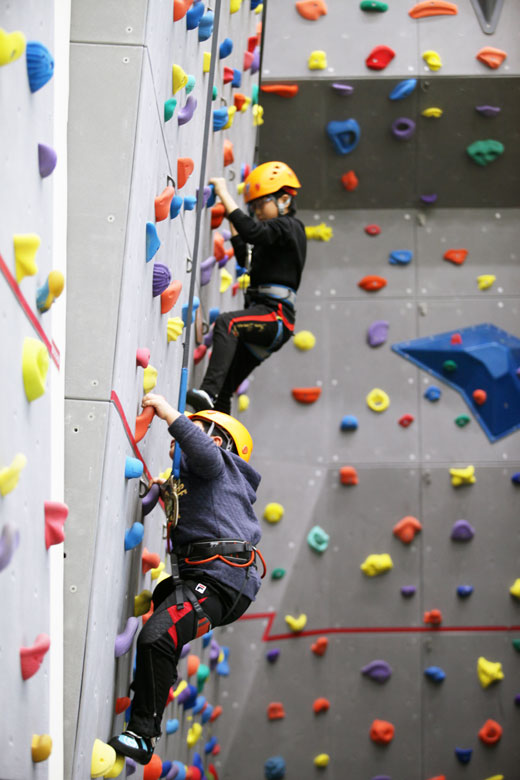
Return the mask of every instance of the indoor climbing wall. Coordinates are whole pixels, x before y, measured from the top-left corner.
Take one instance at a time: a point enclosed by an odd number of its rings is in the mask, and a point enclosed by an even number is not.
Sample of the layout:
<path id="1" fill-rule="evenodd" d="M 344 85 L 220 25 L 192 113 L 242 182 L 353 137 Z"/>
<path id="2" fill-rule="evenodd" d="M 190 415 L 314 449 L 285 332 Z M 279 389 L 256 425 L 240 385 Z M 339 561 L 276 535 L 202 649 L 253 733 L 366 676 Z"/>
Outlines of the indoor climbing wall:
<path id="1" fill-rule="evenodd" d="M 319 776 L 373 780 L 453 780 L 469 776 L 483 780 L 516 777 L 520 758 L 517 738 L 520 713 L 520 589 L 518 511 L 520 472 L 519 419 L 520 377 L 518 242 L 518 50 L 519 8 L 505 0 L 493 35 L 485 34 L 472 3 L 432 2 L 291 3 L 271 1 L 266 14 L 261 100 L 265 122 L 260 133 L 260 162 L 279 158 L 294 166 L 303 183 L 300 216 L 308 228 L 309 253 L 297 305 L 296 337 L 257 371 L 248 391 L 249 407 L 241 416 L 255 440 L 254 463 L 263 476 L 258 502 L 269 574 L 247 618 L 222 631 L 219 640 L 230 647 L 230 677 L 221 683 L 228 730 L 220 759 L 223 777 L 305 778 Z M 379 46 L 381 72 L 369 67 L 371 52 Z M 321 51 L 310 62 L 327 63 L 323 69 L 308 69 L 310 53 Z"/>
<path id="2" fill-rule="evenodd" d="M 128 760 L 126 771 L 105 743 L 124 726 L 134 658 L 135 638 L 150 605 L 151 592 L 164 573 L 165 555 L 163 510 L 139 499 L 140 483 L 170 467 L 169 438 L 164 422 L 140 418 L 140 402 L 146 390 L 161 392 L 175 404 L 179 395 L 190 291 L 194 287 L 194 328 L 190 323 L 189 366 L 204 362 L 211 336 L 208 328 L 219 309 L 231 309 L 240 286 L 228 234 L 208 183 L 209 177 L 227 175 L 235 192 L 253 162 L 257 129 L 261 18 L 249 2 L 156 1 L 152 2 L 73 3 L 71 31 L 71 90 L 69 124 L 69 290 L 67 314 L 66 435 L 66 486 L 72 518 L 66 544 L 65 777 L 134 775 L 138 778 L 174 777 L 171 761 L 211 763 L 216 741 L 213 724 L 220 710 L 207 704 L 187 742 L 192 715 L 201 712 L 202 704 L 185 698 L 198 688 L 185 688 L 188 661 L 183 662 L 184 685 L 169 706 L 155 760 L 145 771 Z M 197 650 L 213 670 L 226 659 L 215 642 Z M 199 720 L 210 721 L 201 740 Z M 212 735 L 215 741 L 204 751 Z"/>
<path id="3" fill-rule="evenodd" d="M 0 1 L 0 100 L 2 119 L 0 130 L 1 185 L 0 254 L 0 292 L 3 398 L 0 425 L 0 584 L 2 599 L 0 623 L 0 684 L 3 706 L 0 776 L 10 780 L 53 777 L 61 750 L 60 696 L 62 692 L 60 668 L 62 637 L 59 622 L 62 589 L 55 589 L 62 572 L 62 546 L 67 509 L 63 502 L 61 443 L 62 439 L 63 299 L 50 308 L 63 290 L 64 281 L 60 246 L 65 234 L 64 220 L 55 222 L 64 160 L 58 161 L 55 121 L 63 97 L 54 78 L 54 67 L 63 68 L 62 43 L 56 41 L 52 2 L 45 11 Z"/>

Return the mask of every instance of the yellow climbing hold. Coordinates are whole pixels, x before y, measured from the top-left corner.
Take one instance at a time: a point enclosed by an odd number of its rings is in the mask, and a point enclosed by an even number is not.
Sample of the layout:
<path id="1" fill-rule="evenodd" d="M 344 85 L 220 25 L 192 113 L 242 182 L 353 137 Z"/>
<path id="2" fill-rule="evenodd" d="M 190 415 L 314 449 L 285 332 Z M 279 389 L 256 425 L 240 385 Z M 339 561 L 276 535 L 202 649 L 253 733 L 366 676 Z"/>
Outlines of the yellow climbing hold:
<path id="1" fill-rule="evenodd" d="M 436 107 L 431 107 L 424 109 L 421 113 L 423 117 L 430 118 L 440 118 L 443 114 L 443 109 Z"/>
<path id="2" fill-rule="evenodd" d="M 370 409 L 378 413 L 386 410 L 390 404 L 390 398 L 386 392 L 379 388 L 375 388 L 370 391 L 366 397 L 366 402 Z"/>
<path id="3" fill-rule="evenodd" d="M 170 467 L 165 470 L 159 474 L 159 479 L 161 479 L 165 481 L 168 480 L 171 475 L 172 470 L 171 467 Z"/>
<path id="4" fill-rule="evenodd" d="M 150 571 L 152 580 L 158 579 L 161 574 L 165 568 L 165 564 L 164 562 L 160 562 L 158 567 L 154 568 L 153 567 Z"/>
<path id="5" fill-rule="evenodd" d="M 462 485 L 474 484 L 476 481 L 475 468 L 472 464 L 464 468 L 454 468 L 450 469 L 451 483 L 454 487 L 458 487 Z"/>
<path id="6" fill-rule="evenodd" d="M 312 332 L 306 330 L 302 330 L 295 334 L 294 337 L 293 342 L 296 347 L 302 351 L 307 351 L 313 349 L 316 343 L 316 339 Z"/>
<path id="7" fill-rule="evenodd" d="M 180 65 L 174 64 L 172 67 L 172 91 L 174 95 L 188 83 L 188 76 Z"/>
<path id="8" fill-rule="evenodd" d="M 11 492 L 16 486 L 19 480 L 20 473 L 26 465 L 27 461 L 26 457 L 22 454 L 18 453 L 9 466 L 0 469 L 0 494 L 4 496 Z"/>
<path id="9" fill-rule="evenodd" d="M 248 409 L 250 404 L 250 400 L 248 395 L 244 393 L 243 393 L 238 396 L 238 410 L 239 412 L 243 412 L 247 410 Z"/>
<path id="10" fill-rule="evenodd" d="M 210 71 L 211 61 L 211 53 L 209 52 L 204 52 L 203 57 L 203 73 L 207 73 Z"/>
<path id="11" fill-rule="evenodd" d="M 496 276 L 491 274 L 485 274 L 477 277 L 478 286 L 480 290 L 485 290 L 491 288 L 496 280 Z"/>
<path id="12" fill-rule="evenodd" d="M 220 272 L 220 284 L 219 293 L 225 293 L 230 286 L 232 282 L 232 277 L 230 273 L 223 267 Z"/>
<path id="13" fill-rule="evenodd" d="M 167 323 L 167 338 L 168 342 L 176 341 L 179 336 L 183 332 L 184 324 L 182 318 L 178 317 L 174 317 L 172 318 L 168 318 Z"/>
<path id="14" fill-rule="evenodd" d="M 173 693 L 174 698 L 177 698 L 180 693 L 185 689 L 186 689 L 188 684 L 186 680 L 182 680 L 176 688 Z"/>
<path id="15" fill-rule="evenodd" d="M 364 574 L 371 577 L 379 575 L 393 569 L 393 563 L 390 555 L 386 553 L 382 554 L 372 554 L 368 556 L 360 567 Z"/>
<path id="16" fill-rule="evenodd" d="M 152 595 L 151 591 L 146 589 L 134 597 L 134 617 L 139 617 L 145 614 L 149 611 L 151 603 Z"/>
<path id="17" fill-rule="evenodd" d="M 307 615 L 303 613 L 296 617 L 289 615 L 285 615 L 285 621 L 292 632 L 299 633 L 304 629 L 307 622 Z"/>
<path id="18" fill-rule="evenodd" d="M 56 298 L 60 296 L 63 291 L 65 283 L 65 278 L 62 272 L 57 270 L 54 270 L 49 273 L 46 284 L 42 289 L 47 288 L 48 292 L 46 299 L 41 301 L 37 295 L 37 306 L 40 312 L 45 312 L 49 310 Z"/>
<path id="19" fill-rule="evenodd" d="M 158 373 L 157 369 L 150 364 L 143 370 L 143 388 L 145 393 L 149 392 L 156 386 Z"/>
<path id="20" fill-rule="evenodd" d="M 14 31 L 10 33 L 0 28 L 0 66 L 9 64 L 20 58 L 25 51 L 26 47 L 26 40 L 24 34 L 19 31 Z"/>
<path id="21" fill-rule="evenodd" d="M 327 767 L 330 761 L 330 756 L 325 753 L 321 753 L 323 754 L 318 754 L 314 759 L 314 765 L 320 768 L 324 768 Z"/>
<path id="22" fill-rule="evenodd" d="M 14 234 L 13 240 L 15 259 L 15 270 L 16 280 L 19 284 L 23 278 L 27 276 L 32 276 L 36 274 L 38 270 L 35 260 L 36 253 L 41 243 L 40 237 L 36 234 Z"/>
<path id="23" fill-rule="evenodd" d="M 258 15 L 262 14 L 263 10 L 263 3 L 261 3 L 255 8 L 254 12 L 257 16 Z"/>
<path id="24" fill-rule="evenodd" d="M 308 60 L 308 68 L 312 70 L 322 70 L 326 68 L 327 64 L 326 53 L 321 50 L 317 50 L 310 53 Z"/>
<path id="25" fill-rule="evenodd" d="M 202 734 L 202 726 L 199 722 L 195 722 L 188 731 L 187 738 L 187 743 L 190 748 L 195 746 L 195 745 L 200 738 Z"/>
<path id="26" fill-rule="evenodd" d="M 91 778 L 97 778 L 102 777 L 113 768 L 117 758 L 116 751 L 112 747 L 100 740 L 96 739 L 92 748 L 91 763 Z"/>
<path id="27" fill-rule="evenodd" d="M 47 734 L 41 735 L 34 734 L 32 737 L 31 746 L 31 751 L 32 761 L 36 763 L 44 761 L 48 758 L 52 751 L 52 740 L 51 736 Z"/>
<path id="28" fill-rule="evenodd" d="M 232 125 L 237 111 L 236 106 L 232 105 L 234 106 L 228 106 L 228 119 L 226 123 L 223 127 L 223 129 L 227 129 L 231 127 Z"/>
<path id="29" fill-rule="evenodd" d="M 38 339 L 26 337 L 23 344 L 22 361 L 22 370 L 24 387 L 27 399 L 30 402 L 34 401 L 45 393 L 45 385 L 49 364 L 49 357 L 47 349 L 43 343 Z"/>
<path id="30" fill-rule="evenodd" d="M 308 240 L 319 240 L 327 242 L 332 238 L 333 234 L 333 229 L 325 223 L 321 223 L 316 226 L 305 226 L 306 236 Z"/>
<path id="31" fill-rule="evenodd" d="M 238 280 L 239 288 L 244 291 L 249 287 L 250 283 L 250 278 L 249 274 L 246 273 L 241 275 Z"/>
<path id="32" fill-rule="evenodd" d="M 116 760 L 111 770 L 104 775 L 104 778 L 115 778 L 119 776 L 125 767 L 125 756 L 121 754 L 116 754 Z"/>
<path id="33" fill-rule="evenodd" d="M 516 579 L 509 591 L 511 595 L 518 599 L 520 599 L 520 579 Z"/>
<path id="34" fill-rule="evenodd" d="M 442 61 L 440 55 L 436 51 L 428 50 L 422 53 L 422 58 L 425 60 L 426 64 L 431 71 L 438 71 L 442 66 Z"/>
<path id="35" fill-rule="evenodd" d="M 478 657 L 477 670 L 480 682 L 483 688 L 486 688 L 494 682 L 504 679 L 504 674 L 502 670 L 502 666 L 500 662 L 492 662 L 483 657 Z"/>
<path id="36" fill-rule="evenodd" d="M 263 116 L 264 110 L 262 106 L 258 104 L 254 104 L 252 109 L 253 117 L 253 126 L 261 126 L 264 122 Z"/>
<path id="37" fill-rule="evenodd" d="M 252 98 L 248 96 L 245 96 L 245 99 L 242 104 L 240 108 L 240 112 L 244 113 L 248 108 L 251 104 L 252 100 Z"/>
<path id="38" fill-rule="evenodd" d="M 484 779 L 486 780 L 504 780 L 504 775 L 495 775 L 494 776 Z"/>
<path id="39" fill-rule="evenodd" d="M 239 182 L 241 183 L 237 184 L 237 192 L 239 195 L 243 194 L 243 192 L 245 188 L 245 182 Z"/>
<path id="40" fill-rule="evenodd" d="M 270 523 L 274 524 L 280 521 L 284 514 L 284 507 L 280 503 L 272 502 L 265 506 L 263 514 L 263 518 Z"/>
<path id="41" fill-rule="evenodd" d="M 231 14 L 235 13 L 240 9 L 242 2 L 242 0 L 230 0 L 230 12 Z"/>
<path id="42" fill-rule="evenodd" d="M 163 580 L 168 578 L 172 576 L 165 570 L 162 570 L 157 579 L 157 584 L 160 584 Z"/>

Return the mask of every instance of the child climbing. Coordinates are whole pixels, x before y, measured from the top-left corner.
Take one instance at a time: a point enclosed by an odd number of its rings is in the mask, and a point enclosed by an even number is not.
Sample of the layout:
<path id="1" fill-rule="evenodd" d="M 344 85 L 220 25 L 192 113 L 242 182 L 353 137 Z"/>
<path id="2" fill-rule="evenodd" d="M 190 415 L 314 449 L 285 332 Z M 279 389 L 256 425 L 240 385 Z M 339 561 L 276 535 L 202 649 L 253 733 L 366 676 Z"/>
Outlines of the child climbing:
<path id="1" fill-rule="evenodd" d="M 261 536 L 259 522 L 253 510 L 260 475 L 248 464 L 253 445 L 249 432 L 241 423 L 229 415 L 210 410 L 186 417 L 171 406 L 161 395 L 147 393 L 142 402 L 142 407 L 153 407 L 157 415 L 167 422 L 169 432 L 182 448 L 178 489 L 178 513 L 168 512 L 169 481 L 162 485 L 168 517 L 169 538 L 172 551 L 172 577 L 165 578 L 155 589 L 153 595 L 153 613 L 140 632 L 137 642 L 136 672 L 133 684 L 134 694 L 127 730 L 109 741 L 116 751 L 144 764 L 149 762 L 161 730 L 161 722 L 170 689 L 177 679 L 177 665 L 183 645 L 217 626 L 228 624 L 238 619 L 254 600 L 260 586 L 260 578 L 256 566 L 256 554 L 264 561 L 255 547 Z"/>
<path id="2" fill-rule="evenodd" d="M 229 193 L 224 178 L 214 178 L 210 181 L 224 206 L 231 225 L 232 243 L 238 264 L 247 268 L 248 244 L 253 246 L 249 270 L 250 284 L 245 295 L 245 309 L 220 314 L 214 323 L 213 344 L 211 358 L 200 388 L 193 388 L 187 392 L 187 401 L 195 411 L 212 408 L 230 414 L 232 395 L 245 378 L 272 353 L 279 350 L 293 333 L 295 321 L 295 301 L 306 256 L 306 235 L 303 223 L 295 217 L 294 200 L 301 185 L 291 168 L 283 162 L 266 162 L 254 169 L 245 180 L 244 196 L 250 215 L 244 214 Z"/>

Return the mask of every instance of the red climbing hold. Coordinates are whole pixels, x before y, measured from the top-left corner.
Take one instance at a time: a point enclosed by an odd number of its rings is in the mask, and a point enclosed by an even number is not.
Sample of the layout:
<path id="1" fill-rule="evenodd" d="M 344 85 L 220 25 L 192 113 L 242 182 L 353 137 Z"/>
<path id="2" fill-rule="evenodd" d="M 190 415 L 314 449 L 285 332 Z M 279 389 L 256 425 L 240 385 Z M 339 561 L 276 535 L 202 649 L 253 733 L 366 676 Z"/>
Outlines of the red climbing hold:
<path id="1" fill-rule="evenodd" d="M 482 405 L 486 402 L 487 398 L 487 394 L 485 390 L 481 389 L 476 389 L 472 394 L 473 399 L 478 406 Z"/>
<path id="2" fill-rule="evenodd" d="M 45 501 L 44 504 L 45 528 L 45 544 L 47 549 L 53 545 L 62 543 L 65 538 L 63 527 L 68 515 L 69 510 L 67 505 L 61 502 Z"/>
<path id="3" fill-rule="evenodd" d="M 339 475 L 341 484 L 348 485 L 358 485 L 358 476 L 357 472 L 355 468 L 351 466 L 342 466 L 339 471 Z"/>
<path id="4" fill-rule="evenodd" d="M 300 403 L 307 404 L 313 403 L 318 399 L 321 394 L 321 387 L 310 387 L 306 388 L 293 388 L 292 391 L 293 398 Z"/>
<path id="5" fill-rule="evenodd" d="M 433 609 L 425 612 L 424 611 L 423 622 L 431 625 L 440 625 L 442 621 L 442 612 L 438 609 Z"/>
<path id="6" fill-rule="evenodd" d="M 324 0 L 298 0 L 295 5 L 298 12 L 301 16 L 309 20 L 314 21 L 318 20 L 320 16 L 327 14 L 327 6 Z"/>
<path id="7" fill-rule="evenodd" d="M 161 294 L 161 313 L 164 314 L 169 312 L 173 307 L 177 301 L 182 290 L 182 284 L 180 280 L 173 280 Z"/>
<path id="8" fill-rule="evenodd" d="M 248 37 L 248 41 L 247 50 L 252 53 L 254 52 L 256 48 L 259 44 L 259 35 L 256 35 Z"/>
<path id="9" fill-rule="evenodd" d="M 445 252 L 443 257 L 444 259 L 453 263 L 459 265 L 463 264 L 468 254 L 468 249 L 450 249 Z"/>
<path id="10" fill-rule="evenodd" d="M 245 53 L 244 51 L 243 64 L 243 71 L 247 71 L 251 66 L 254 60 L 255 56 L 253 52 L 247 51 Z"/>
<path id="11" fill-rule="evenodd" d="M 143 768 L 143 780 L 157 780 L 161 777 L 162 771 L 162 760 L 157 754 L 153 754 L 150 760 Z"/>
<path id="12" fill-rule="evenodd" d="M 178 21 L 184 17 L 191 6 L 192 6 L 193 0 L 174 0 L 173 13 L 173 18 L 174 22 Z"/>
<path id="13" fill-rule="evenodd" d="M 131 699 L 128 697 L 117 697 L 115 705 L 115 713 L 120 714 L 124 712 L 129 707 L 131 703 Z"/>
<path id="14" fill-rule="evenodd" d="M 155 206 L 155 218 L 156 222 L 162 221 L 168 217 L 171 202 L 175 194 L 175 189 L 171 186 L 167 186 L 160 195 L 156 197 L 154 202 Z"/>
<path id="15" fill-rule="evenodd" d="M 458 12 L 458 8 L 456 4 L 442 0 L 423 0 L 416 4 L 409 12 L 410 16 L 415 19 L 443 15 L 456 15 Z"/>
<path id="16" fill-rule="evenodd" d="M 437 776 L 427 779 L 430 780 L 446 780 L 446 778 L 443 774 L 442 776 Z"/>
<path id="17" fill-rule="evenodd" d="M 357 187 L 359 183 L 359 180 L 354 171 L 351 170 L 342 175 L 341 180 L 344 187 L 347 191 L 354 191 Z"/>
<path id="18" fill-rule="evenodd" d="M 478 733 L 478 735 L 481 741 L 488 745 L 493 745 L 499 742 L 503 734 L 503 730 L 500 724 L 492 719 L 488 719 L 481 728 Z"/>
<path id="19" fill-rule="evenodd" d="M 271 702 L 268 706 L 267 711 L 267 715 L 269 720 L 276 720 L 285 718 L 285 713 L 283 705 L 281 702 Z"/>
<path id="20" fill-rule="evenodd" d="M 134 437 L 137 443 L 142 440 L 146 434 L 150 426 L 155 414 L 155 409 L 152 407 L 146 407 L 136 418 Z"/>
<path id="21" fill-rule="evenodd" d="M 226 139 L 223 143 L 223 157 L 224 167 L 228 166 L 234 162 L 234 155 L 233 144 L 230 140 Z"/>
<path id="22" fill-rule="evenodd" d="M 376 236 L 380 234 L 381 233 L 381 229 L 378 225 L 374 224 L 370 224 L 370 225 L 365 226 L 364 230 L 368 235 L 372 236 Z"/>
<path id="23" fill-rule="evenodd" d="M 450 338 L 450 343 L 453 345 L 459 345 L 463 343 L 462 337 L 460 333 L 454 333 Z"/>
<path id="24" fill-rule="evenodd" d="M 199 768 L 192 765 L 187 767 L 185 778 L 185 780 L 201 780 L 202 774 Z"/>
<path id="25" fill-rule="evenodd" d="M 160 564 L 161 560 L 159 554 L 150 552 L 145 546 L 142 553 L 142 567 L 141 565 L 143 575 L 152 569 L 158 568 Z"/>
<path id="26" fill-rule="evenodd" d="M 226 213 L 225 207 L 222 203 L 218 203 L 213 207 L 211 209 L 211 229 L 216 229 L 221 225 Z"/>
<path id="27" fill-rule="evenodd" d="M 400 539 L 403 543 L 408 544 L 414 539 L 415 535 L 422 530 L 422 526 L 419 520 L 412 516 L 405 516 L 393 527 L 393 534 Z"/>
<path id="28" fill-rule="evenodd" d="M 268 93 L 273 93 L 281 97 L 287 98 L 291 98 L 295 96 L 298 92 L 299 88 L 297 84 L 292 85 L 274 84 L 265 84 L 261 86 L 261 91 Z"/>
<path id="29" fill-rule="evenodd" d="M 219 780 L 217 771 L 213 764 L 209 764 L 208 771 L 208 780 Z M 215 750 L 211 752 L 215 755 Z M 218 745 L 214 747 L 219 747 Z"/>
<path id="30" fill-rule="evenodd" d="M 498 69 L 507 56 L 507 52 L 493 47 L 488 46 L 481 49 L 476 56 L 477 60 L 488 66 L 490 69 Z"/>
<path id="31" fill-rule="evenodd" d="M 214 722 L 222 713 L 223 709 L 221 705 L 216 705 L 214 708 L 209 720 L 211 721 L 209 722 Z"/>
<path id="32" fill-rule="evenodd" d="M 313 704 L 313 710 L 315 714 L 320 714 L 329 710 L 330 706 L 329 700 L 323 697 L 320 697 L 315 700 Z"/>
<path id="33" fill-rule="evenodd" d="M 48 652 L 50 645 L 50 637 L 46 634 L 41 634 L 36 637 L 34 645 L 30 647 L 20 647 L 21 674 L 23 679 L 26 680 L 35 675 L 41 666 L 44 656 Z"/>
<path id="34" fill-rule="evenodd" d="M 169 691 L 166 703 L 166 707 L 169 704 L 173 701 L 174 701 L 175 697 L 173 686 L 171 686 Z"/>
<path id="35" fill-rule="evenodd" d="M 358 282 L 358 286 L 368 292 L 373 292 L 377 291 L 381 289 L 387 285 L 387 281 L 385 278 L 375 275 L 367 275 Z"/>
<path id="36" fill-rule="evenodd" d="M 247 96 L 242 93 L 235 93 L 234 98 L 234 106 L 236 107 L 237 111 L 241 111 L 242 108 L 247 99 Z"/>
<path id="37" fill-rule="evenodd" d="M 374 70 L 381 70 L 385 69 L 395 56 L 395 52 L 389 47 L 385 45 L 381 45 L 374 48 L 364 62 L 368 68 Z"/>
<path id="38" fill-rule="evenodd" d="M 323 636 L 317 639 L 316 642 L 311 645 L 311 649 L 314 654 L 320 656 L 324 655 L 328 647 L 328 638 Z"/>
<path id="39" fill-rule="evenodd" d="M 409 427 L 412 423 L 414 420 L 414 416 L 410 414 L 405 414 L 398 420 L 398 424 L 405 428 Z"/>
<path id="40" fill-rule="evenodd" d="M 201 362 L 206 354 L 207 350 L 207 346 L 205 344 L 201 344 L 195 348 L 193 355 L 194 364 L 196 365 Z"/>
<path id="41" fill-rule="evenodd" d="M 369 733 L 371 739 L 378 744 L 387 744 L 391 742 L 395 733 L 395 729 L 392 723 L 382 720 L 375 719 L 372 724 Z"/>
<path id="42" fill-rule="evenodd" d="M 223 83 L 226 84 L 230 83 L 234 78 L 234 72 L 233 68 L 226 66 L 225 66 L 223 70 Z"/>
<path id="43" fill-rule="evenodd" d="M 221 233 L 215 232 L 213 240 L 213 255 L 218 262 L 226 257 L 226 252 L 224 246 L 224 238 Z"/>
<path id="44" fill-rule="evenodd" d="M 187 157 L 185 158 L 178 158 L 177 163 L 177 188 L 180 189 L 183 187 L 194 169 L 194 162 L 191 158 Z"/>

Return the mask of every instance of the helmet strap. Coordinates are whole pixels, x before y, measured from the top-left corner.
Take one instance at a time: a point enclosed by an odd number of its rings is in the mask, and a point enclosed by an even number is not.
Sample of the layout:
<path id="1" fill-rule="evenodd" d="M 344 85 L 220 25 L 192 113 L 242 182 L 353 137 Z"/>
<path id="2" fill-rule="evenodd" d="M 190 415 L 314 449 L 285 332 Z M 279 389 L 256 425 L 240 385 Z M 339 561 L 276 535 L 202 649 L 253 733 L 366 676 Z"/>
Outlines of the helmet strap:
<path id="1" fill-rule="evenodd" d="M 289 211 L 292 201 L 292 197 L 287 193 L 283 193 L 288 197 L 282 204 L 281 199 L 283 195 L 278 197 L 276 201 L 278 210 L 278 215 L 283 216 Z"/>

